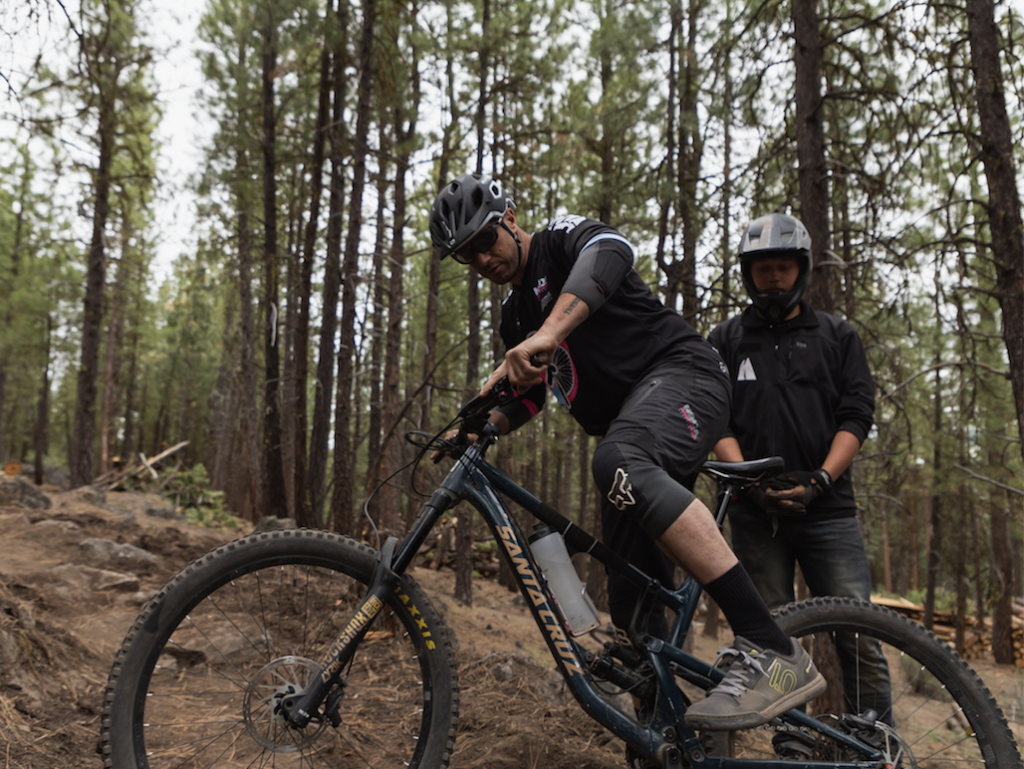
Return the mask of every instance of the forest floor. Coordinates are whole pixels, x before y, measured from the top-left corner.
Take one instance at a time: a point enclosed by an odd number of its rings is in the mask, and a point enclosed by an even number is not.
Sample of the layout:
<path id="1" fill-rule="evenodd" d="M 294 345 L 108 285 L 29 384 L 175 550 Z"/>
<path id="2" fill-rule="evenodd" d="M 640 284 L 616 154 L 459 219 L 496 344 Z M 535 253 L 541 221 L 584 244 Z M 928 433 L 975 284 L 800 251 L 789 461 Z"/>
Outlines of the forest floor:
<path id="1" fill-rule="evenodd" d="M 207 550 L 239 535 L 202 528 L 174 517 L 167 502 L 153 495 L 128 492 L 60 491 L 53 487 L 42 487 L 53 503 L 49 510 L 0 505 L 0 711 L 0 769 L 99 769 L 100 707 L 110 665 L 124 637 L 144 603 L 176 571 Z M 488 579 L 474 580 L 472 609 L 453 600 L 454 576 L 451 571 L 416 568 L 412 574 L 440 610 L 457 638 L 461 704 L 453 767 L 460 769 L 539 767 L 543 769 L 616 768 L 625 766 L 623 745 L 584 714 L 567 693 L 550 660 L 540 634 L 521 598 Z M 1024 714 L 1022 670 L 979 659 L 971 662 L 991 690 L 1019 735 Z M 726 627 L 719 641 L 696 633 L 697 652 L 710 656 L 732 636 Z M 90 540 L 107 540 L 141 548 L 145 553 L 106 554 Z M 588 643 L 596 649 L 604 637 L 592 634 Z"/>

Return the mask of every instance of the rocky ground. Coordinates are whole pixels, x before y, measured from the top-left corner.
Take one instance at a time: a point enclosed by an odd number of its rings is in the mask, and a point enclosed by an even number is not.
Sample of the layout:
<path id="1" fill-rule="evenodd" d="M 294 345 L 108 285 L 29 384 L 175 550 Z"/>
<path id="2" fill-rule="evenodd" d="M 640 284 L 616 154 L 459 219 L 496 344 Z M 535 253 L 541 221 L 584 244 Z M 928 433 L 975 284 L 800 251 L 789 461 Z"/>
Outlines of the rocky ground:
<path id="1" fill-rule="evenodd" d="M 0 686 L 0 768 L 5 769 L 99 768 L 100 710 L 103 690 L 114 654 L 142 605 L 172 574 L 205 551 L 240 534 L 212 530 L 188 524 L 159 496 L 129 492 L 103 492 L 88 488 L 65 493 L 46 485 L 38 495 L 18 481 L 0 481 Z M 462 705 L 453 766 L 462 769 L 527 767 L 600 769 L 624 766 L 622 744 L 586 717 L 566 693 L 558 675 L 554 672 L 540 635 L 520 598 L 487 579 L 476 580 L 472 610 L 451 599 L 455 580 L 451 571 L 419 568 L 413 574 L 444 615 L 458 639 Z M 1020 671 L 981 660 L 972 662 L 1018 729 L 1023 719 Z M 713 654 L 718 641 L 700 638 L 701 652 Z"/>

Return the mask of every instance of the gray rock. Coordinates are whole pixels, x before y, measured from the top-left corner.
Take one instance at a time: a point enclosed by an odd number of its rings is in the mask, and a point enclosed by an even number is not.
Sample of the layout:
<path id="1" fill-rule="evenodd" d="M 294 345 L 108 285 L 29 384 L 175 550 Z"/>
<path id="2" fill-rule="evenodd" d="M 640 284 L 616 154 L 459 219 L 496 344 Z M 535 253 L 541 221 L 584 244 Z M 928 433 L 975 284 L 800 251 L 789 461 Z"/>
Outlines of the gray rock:
<path id="1" fill-rule="evenodd" d="M 139 581 L 137 577 L 131 574 L 95 568 L 82 565 L 66 564 L 53 568 L 53 577 L 74 587 L 84 587 L 92 591 L 111 592 L 123 592 L 134 593 L 139 590 Z"/>
<path id="2" fill-rule="evenodd" d="M 8 480 L 0 481 L 0 506 L 6 505 L 39 510 L 46 510 L 51 508 L 51 500 L 36 487 L 19 477 Z"/>
<path id="3" fill-rule="evenodd" d="M 104 506 L 106 501 L 106 494 L 104 490 L 91 486 L 83 486 L 74 489 L 69 493 L 81 501 L 99 507 Z"/>
<path id="4" fill-rule="evenodd" d="M 102 539 L 87 539 L 80 544 L 76 552 L 76 559 L 94 566 L 115 566 L 119 568 L 137 568 L 141 566 L 154 565 L 159 564 L 159 559 L 151 553 L 138 547 Z"/>
<path id="5" fill-rule="evenodd" d="M 82 531 L 81 526 L 74 522 L 65 520 L 45 519 L 37 521 L 34 525 L 43 528 L 52 528 L 61 529 L 70 533 L 77 533 Z"/>
<path id="6" fill-rule="evenodd" d="M 43 473 L 43 481 L 64 490 L 67 489 L 69 478 L 68 473 L 60 467 L 52 466 L 44 466 Z M 33 464 L 23 464 L 20 475 L 30 480 L 34 480 L 35 468 Z"/>
<path id="7" fill-rule="evenodd" d="M 176 512 L 173 508 L 167 507 L 155 507 L 151 506 L 146 508 L 145 513 L 150 516 L 160 518 L 167 520 L 183 520 L 186 518 L 183 514 Z"/>

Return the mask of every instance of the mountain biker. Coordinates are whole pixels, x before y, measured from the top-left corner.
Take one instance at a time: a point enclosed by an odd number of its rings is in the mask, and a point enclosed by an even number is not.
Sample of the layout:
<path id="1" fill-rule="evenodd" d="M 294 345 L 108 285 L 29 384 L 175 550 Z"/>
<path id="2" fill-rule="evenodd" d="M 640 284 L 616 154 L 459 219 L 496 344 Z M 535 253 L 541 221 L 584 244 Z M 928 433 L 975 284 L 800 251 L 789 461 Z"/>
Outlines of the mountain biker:
<path id="1" fill-rule="evenodd" d="M 739 250 L 742 279 L 751 302 L 742 312 L 715 328 L 707 338 L 722 355 L 732 378 L 733 408 L 727 433 L 714 448 L 717 458 L 730 461 L 777 454 L 785 459 L 784 472 L 755 486 L 742 498 L 732 500 L 728 511 L 733 548 L 771 609 L 793 601 L 795 566 L 798 562 L 812 596 L 835 595 L 870 600 L 871 581 L 849 467 L 873 424 L 875 387 L 861 340 L 847 320 L 813 310 L 803 295 L 812 270 L 811 239 L 802 222 L 790 216 L 775 212 L 752 221 L 743 234 Z M 859 691 L 861 712 L 869 707 L 887 719 L 890 678 L 879 648 L 859 654 L 859 671 L 844 664 L 846 692 Z M 850 659 L 840 651 L 841 662 Z"/>
<path id="2" fill-rule="evenodd" d="M 543 408 L 548 387 L 589 435 L 603 436 L 593 456 L 592 471 L 601 494 L 603 539 L 614 551 L 671 585 L 673 561 L 690 573 L 719 605 L 737 635 L 726 679 L 686 712 L 686 721 L 692 728 L 726 730 L 755 726 L 820 694 L 827 684 L 801 646 L 778 628 L 747 574 L 723 538 L 709 510 L 691 492 L 693 477 L 727 425 L 730 403 L 728 376 L 719 355 L 683 318 L 657 300 L 633 268 L 635 253 L 630 243 L 611 226 L 580 216 L 561 216 L 533 235 L 519 227 L 514 201 L 493 177 L 465 174 L 442 187 L 430 211 L 430 234 L 438 258 L 452 257 L 494 283 L 513 286 L 503 305 L 500 332 L 507 349 L 504 359 L 480 390 L 483 395 L 505 375 L 525 398 L 492 411 L 490 419 L 504 434 L 521 426 Z M 613 624 L 628 628 L 640 591 L 619 575 L 610 574 L 608 588 Z M 552 365 L 534 366 L 534 355 Z M 772 688 L 781 677 L 790 685 Z"/>

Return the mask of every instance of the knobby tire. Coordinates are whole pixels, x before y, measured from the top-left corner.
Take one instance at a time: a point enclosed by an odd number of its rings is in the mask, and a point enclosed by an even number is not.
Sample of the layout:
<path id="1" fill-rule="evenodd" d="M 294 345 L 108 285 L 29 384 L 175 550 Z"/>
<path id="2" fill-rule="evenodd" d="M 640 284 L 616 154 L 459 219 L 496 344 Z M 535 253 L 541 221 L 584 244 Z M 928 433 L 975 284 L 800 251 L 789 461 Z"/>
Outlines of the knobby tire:
<path id="1" fill-rule="evenodd" d="M 433 769 L 447 766 L 454 742 L 459 700 L 453 649 L 443 620 L 410 576 L 404 575 L 343 673 L 343 692 L 333 700 L 342 724 L 336 729 L 327 719 L 315 720 L 302 730 L 287 727 L 276 710 L 282 696 L 304 686 L 361 601 L 376 562 L 376 551 L 349 538 L 322 531 L 286 530 L 247 536 L 201 556 L 171 579 L 144 609 L 124 640 L 109 677 L 103 708 L 103 756 L 107 769 L 169 769 L 173 767 L 330 767 L 334 769 L 411 766 Z"/>
<path id="2" fill-rule="evenodd" d="M 808 706 L 808 712 L 827 723 L 834 723 L 839 711 L 861 713 L 878 704 L 856 676 L 844 685 L 836 647 L 846 650 L 849 671 L 864 670 L 873 640 L 878 642 L 887 662 L 891 691 L 891 705 L 880 704 L 875 710 L 900 736 L 893 743 L 903 751 L 900 766 L 928 769 L 981 766 L 991 769 L 1021 769 L 1021 758 L 1012 733 L 998 705 L 980 678 L 954 650 L 918 623 L 883 607 L 848 598 L 823 597 L 788 605 L 776 612 L 779 624 L 786 633 L 801 639 L 821 670 L 830 669 L 829 690 Z M 849 759 L 853 757 L 820 742 L 813 757 L 825 760 Z M 875 731 L 874 738 L 877 743 L 884 736 Z M 763 731 L 760 744 L 766 744 Z"/>

